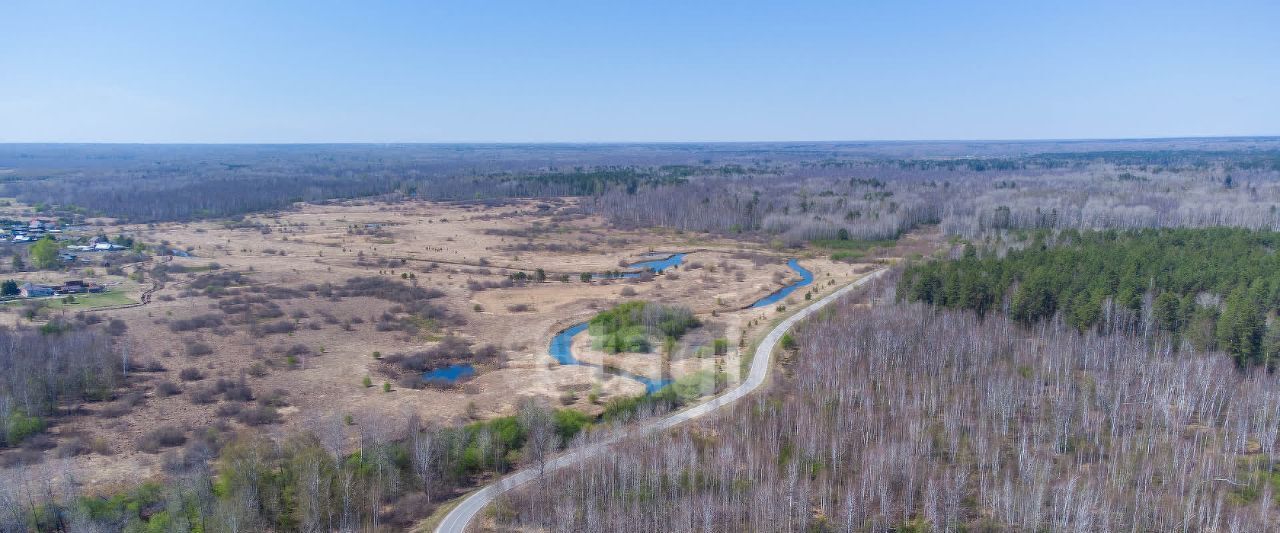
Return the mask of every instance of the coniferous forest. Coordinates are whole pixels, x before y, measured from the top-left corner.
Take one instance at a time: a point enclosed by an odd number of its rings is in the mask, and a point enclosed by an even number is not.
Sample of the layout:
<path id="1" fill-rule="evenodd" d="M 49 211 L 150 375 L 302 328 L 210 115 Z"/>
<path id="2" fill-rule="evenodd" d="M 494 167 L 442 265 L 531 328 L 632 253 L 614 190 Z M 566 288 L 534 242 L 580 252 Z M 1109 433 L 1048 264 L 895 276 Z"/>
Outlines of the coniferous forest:
<path id="1" fill-rule="evenodd" d="M 1078 330 L 1164 332 L 1199 351 L 1221 350 L 1231 355 L 1240 366 L 1262 365 L 1271 370 L 1280 356 L 1280 324 L 1267 325 L 1280 308 L 1280 256 L 1276 252 L 1280 233 L 1227 228 L 1157 229 L 1127 231 L 1036 233 L 1025 247 L 1001 251 L 966 245 L 956 260 L 913 263 L 904 272 L 898 297 L 951 309 L 967 309 L 983 315 L 999 309 L 1021 323 L 1029 324 L 1060 316 L 1062 321 Z"/>

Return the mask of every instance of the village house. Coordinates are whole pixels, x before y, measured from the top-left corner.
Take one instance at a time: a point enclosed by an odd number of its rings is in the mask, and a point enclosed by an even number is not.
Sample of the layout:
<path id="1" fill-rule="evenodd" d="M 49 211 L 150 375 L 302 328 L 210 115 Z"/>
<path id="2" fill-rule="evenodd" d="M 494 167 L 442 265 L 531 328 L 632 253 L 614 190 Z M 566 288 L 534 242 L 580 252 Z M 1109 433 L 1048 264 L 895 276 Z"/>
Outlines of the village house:
<path id="1" fill-rule="evenodd" d="M 20 285 L 20 292 L 23 297 L 31 298 L 36 297 L 52 296 L 56 293 L 53 288 L 46 286 L 33 284 L 33 283 L 28 282 Z"/>
<path id="2" fill-rule="evenodd" d="M 63 285 L 54 288 L 54 292 L 58 294 L 80 294 L 88 292 L 88 286 L 81 280 L 67 280 Z"/>

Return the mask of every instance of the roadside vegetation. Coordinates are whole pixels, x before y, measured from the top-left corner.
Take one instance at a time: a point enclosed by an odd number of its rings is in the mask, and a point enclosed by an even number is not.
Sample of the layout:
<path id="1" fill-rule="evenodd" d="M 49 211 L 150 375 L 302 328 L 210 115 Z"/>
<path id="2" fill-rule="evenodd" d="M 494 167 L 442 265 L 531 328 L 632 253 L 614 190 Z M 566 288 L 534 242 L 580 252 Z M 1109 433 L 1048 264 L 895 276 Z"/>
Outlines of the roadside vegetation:
<path id="1" fill-rule="evenodd" d="M 658 416 L 678 409 L 709 395 L 717 394 L 726 388 L 728 382 L 725 373 L 702 370 L 676 379 L 669 385 L 651 394 L 614 398 L 606 403 L 600 417 L 603 422 L 629 422 Z"/>

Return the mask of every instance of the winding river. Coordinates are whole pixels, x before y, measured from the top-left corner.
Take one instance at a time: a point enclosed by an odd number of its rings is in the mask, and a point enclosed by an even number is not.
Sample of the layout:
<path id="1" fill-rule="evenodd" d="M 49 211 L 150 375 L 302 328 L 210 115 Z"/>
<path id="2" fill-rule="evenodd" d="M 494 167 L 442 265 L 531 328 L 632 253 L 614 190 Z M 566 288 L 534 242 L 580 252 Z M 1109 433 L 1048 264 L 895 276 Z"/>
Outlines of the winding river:
<path id="1" fill-rule="evenodd" d="M 652 378 L 616 368 L 580 361 L 572 354 L 572 346 L 574 338 L 588 329 L 588 322 L 583 322 L 562 330 L 553 337 L 549 347 L 549 353 L 560 365 L 577 365 L 597 368 L 606 373 L 631 379 L 645 385 L 646 394 L 651 394 L 670 384 L 674 380 L 663 378 Z M 781 288 L 753 303 L 749 308 L 762 308 L 783 300 L 797 289 L 810 285 L 814 279 L 812 272 L 799 265 L 797 259 L 790 259 L 787 266 L 801 276 L 801 280 Z M 459 380 L 474 375 L 475 371 L 471 364 L 457 364 L 423 373 L 423 380 L 447 383 L 455 383 Z M 635 277 L 647 270 L 657 273 L 669 268 L 679 266 L 684 260 L 686 253 L 676 253 L 664 258 L 639 262 L 628 265 L 629 269 L 637 269 L 641 271 L 624 273 L 621 277 Z"/>
<path id="2" fill-rule="evenodd" d="M 580 365 L 598 368 L 607 373 L 632 379 L 645 385 L 647 394 L 652 394 L 671 383 L 672 379 L 656 379 L 638 375 L 615 368 L 581 362 L 574 357 L 571 346 L 575 337 L 588 329 L 588 323 L 583 322 L 561 331 L 552 339 L 549 350 L 550 355 L 563 365 Z M 811 284 L 814 279 L 812 272 L 800 266 L 796 259 L 790 259 L 787 264 L 790 268 L 801 276 L 801 280 L 778 290 L 752 304 L 749 308 L 762 308 L 782 300 L 797 289 Z M 674 255 L 662 260 L 648 261 L 629 265 L 630 268 L 649 268 L 659 273 L 666 268 L 682 264 L 685 254 Z"/>
<path id="3" fill-rule="evenodd" d="M 812 272 L 800 266 L 796 259 L 790 259 L 787 264 L 790 268 L 802 277 L 800 281 L 782 288 L 752 304 L 749 308 L 759 308 L 767 306 L 782 300 L 797 289 L 811 284 L 814 279 Z"/>
<path id="4" fill-rule="evenodd" d="M 668 268 L 682 264 L 686 254 L 684 253 L 675 253 L 665 258 L 643 261 L 627 265 L 627 268 L 640 270 L 637 272 L 625 272 L 615 277 L 628 278 L 633 278 L 641 276 L 646 271 L 651 271 L 655 273 L 659 273 Z"/>
<path id="5" fill-rule="evenodd" d="M 553 338 L 549 348 L 549 354 L 562 365 L 577 365 L 597 368 L 606 373 L 632 379 L 645 385 L 646 394 L 651 394 L 670 384 L 673 380 L 667 379 L 656 379 L 628 372 L 620 369 L 594 364 L 581 362 L 574 357 L 571 347 L 575 336 L 587 330 L 589 324 L 585 322 L 573 326 L 562 331 Z"/>
<path id="6" fill-rule="evenodd" d="M 573 337 L 587 329 L 588 324 L 584 322 L 571 327 L 558 333 L 552 340 L 549 352 L 561 365 L 579 365 L 600 368 L 603 372 L 628 378 L 639 382 L 645 385 L 647 394 L 651 394 L 671 383 L 671 379 L 655 379 L 635 374 L 619 369 L 581 362 L 573 356 L 571 348 Z M 475 369 L 471 364 L 463 363 L 431 370 L 422 374 L 422 378 L 426 381 L 439 383 L 452 384 L 475 375 Z M 646 271 L 657 273 L 683 263 L 686 253 L 675 253 L 662 258 L 643 261 L 627 265 L 628 269 L 634 269 L 639 271 L 622 273 L 615 277 L 628 278 L 638 277 Z"/>

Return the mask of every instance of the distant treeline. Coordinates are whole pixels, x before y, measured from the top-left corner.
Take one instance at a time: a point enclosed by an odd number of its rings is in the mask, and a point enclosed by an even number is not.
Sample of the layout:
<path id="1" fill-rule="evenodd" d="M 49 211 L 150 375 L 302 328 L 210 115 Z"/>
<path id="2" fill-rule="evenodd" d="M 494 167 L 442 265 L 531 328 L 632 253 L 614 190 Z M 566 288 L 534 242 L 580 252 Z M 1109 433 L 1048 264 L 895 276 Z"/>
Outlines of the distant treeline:
<path id="1" fill-rule="evenodd" d="M 1118 150 L 1116 151 L 1092 151 L 1068 153 L 1042 153 L 1026 159 L 1031 163 L 1041 167 L 1058 168 L 1082 162 L 1097 162 L 1128 166 L 1148 166 L 1168 170 L 1185 167 L 1204 168 L 1217 164 L 1228 170 L 1263 170 L 1280 171 L 1280 150 L 1248 150 L 1236 151 L 1214 150 Z"/>
<path id="2" fill-rule="evenodd" d="M 1253 151 L 1197 150 L 1114 150 L 1108 151 L 1058 152 L 1020 156 L 1004 157 L 929 159 L 906 159 L 894 160 L 889 163 L 905 169 L 926 170 L 943 169 L 951 171 L 962 170 L 978 172 L 993 171 L 1083 169 L 1092 164 L 1102 164 L 1146 167 L 1155 172 L 1192 168 L 1206 169 L 1216 165 L 1229 170 L 1263 170 L 1280 171 L 1280 151 L 1274 150 Z"/>
<path id="3" fill-rule="evenodd" d="M 110 174 L 43 176 L 32 178 L 10 177 L 0 190 L 28 204 L 74 206 L 81 213 L 114 217 L 131 222 L 151 222 L 226 217 L 289 207 L 294 203 L 383 196 L 452 200 L 517 197 L 580 196 L 597 194 L 612 188 L 633 191 L 642 186 L 681 183 L 693 168 L 643 168 L 635 167 L 583 168 L 570 171 L 535 171 L 481 175 L 431 175 L 398 166 L 357 169 L 328 166 L 287 168 L 247 166 L 183 167 L 155 170 L 111 170 Z"/>
<path id="4" fill-rule="evenodd" d="M 228 217 L 289 207 L 292 203 L 368 197 L 473 200 L 559 196 L 589 197 L 585 205 L 620 227 L 653 227 L 753 236 L 790 245 L 842 235 L 867 240 L 892 239 L 923 224 L 940 224 L 945 233 L 970 237 L 1026 229 L 1111 229 L 1230 226 L 1280 231 L 1280 139 L 1257 138 L 1021 143 L 795 143 L 615 145 L 371 145 L 225 146 L 0 145 L 0 193 L 40 207 L 46 215 L 103 215 L 139 222 Z"/>
<path id="5" fill-rule="evenodd" d="M 948 308 L 970 309 L 982 314 L 1003 309 L 1013 318 L 1027 324 L 1058 316 L 1076 329 L 1163 331 L 1188 341 L 1194 348 L 1204 351 L 1218 349 L 1233 355 L 1238 364 L 1274 367 L 1280 358 L 1280 321 L 1270 320 L 1280 308 L 1280 232 L 1225 228 L 1086 232 L 1064 231 L 1055 236 L 1039 231 L 1024 249 L 1011 249 L 1003 256 L 968 245 L 956 260 L 915 263 L 903 271 L 898 297 Z"/>

